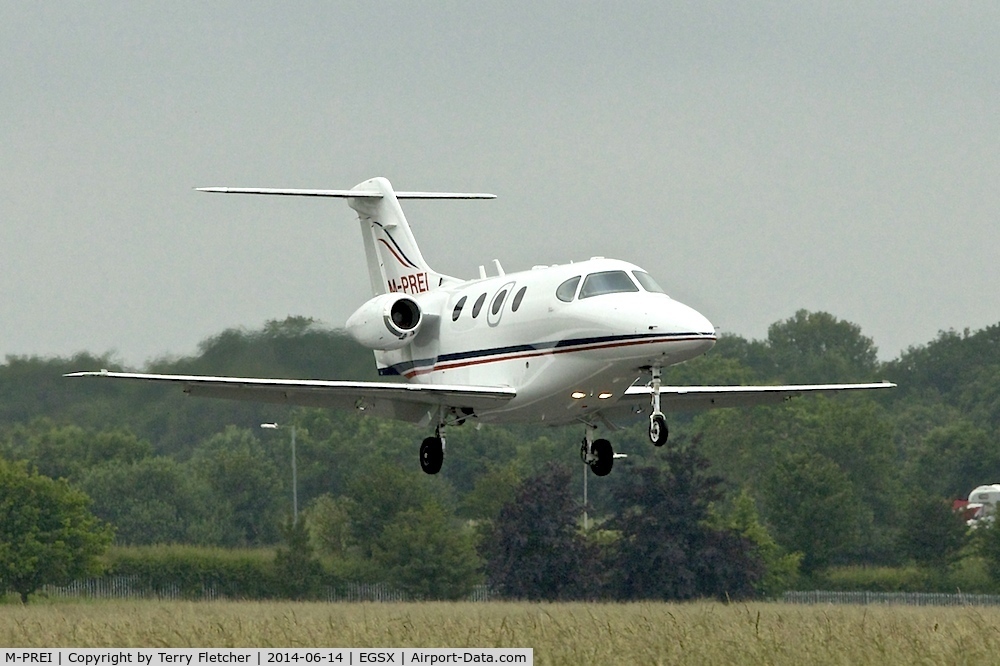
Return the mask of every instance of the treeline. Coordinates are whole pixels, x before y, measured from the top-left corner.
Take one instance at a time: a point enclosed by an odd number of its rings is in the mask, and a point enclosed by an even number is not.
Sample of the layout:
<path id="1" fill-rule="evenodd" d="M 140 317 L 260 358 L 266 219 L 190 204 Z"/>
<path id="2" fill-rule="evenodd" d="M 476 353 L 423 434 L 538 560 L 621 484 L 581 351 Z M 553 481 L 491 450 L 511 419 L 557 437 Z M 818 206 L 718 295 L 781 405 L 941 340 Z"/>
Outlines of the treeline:
<path id="1" fill-rule="evenodd" d="M 665 597 L 765 593 L 829 575 L 833 567 L 918 567 L 942 581 L 958 568 L 990 570 L 989 547 L 971 540 L 949 504 L 984 483 L 1000 482 L 1000 325 L 975 332 L 949 332 L 884 364 L 858 326 L 825 313 L 800 312 L 771 326 L 763 341 L 725 335 L 710 354 L 665 372 L 665 382 L 676 384 L 815 383 L 891 380 L 900 388 L 874 395 L 800 399 L 782 406 L 669 415 L 672 433 L 668 451 L 647 444 L 644 423 L 613 434 L 616 450 L 629 454 L 608 478 L 589 477 L 591 529 L 582 530 L 581 469 L 552 471 L 547 463 L 574 463 L 582 433 L 576 428 L 466 426 L 449 430 L 448 455 L 441 474 L 430 478 L 418 470 L 416 449 L 426 432 L 420 428 L 332 411 L 196 399 L 160 386 L 61 377 L 64 372 L 121 367 L 113 359 L 82 354 L 70 359 L 10 358 L 0 369 L 0 453 L 10 460 L 24 460 L 41 474 L 65 480 L 91 497 L 91 511 L 114 527 L 117 545 L 182 544 L 231 547 L 299 546 L 290 550 L 337 579 L 393 583 L 418 596 L 453 598 L 484 579 L 516 596 L 535 598 L 633 597 L 643 589 Z M 172 373 L 305 378 L 375 379 L 371 352 L 309 319 L 290 318 L 255 331 L 229 330 L 204 342 L 195 357 L 153 360 L 144 370 Z M 554 558 L 539 565 L 567 588 L 514 589 L 503 571 L 526 572 L 510 559 L 529 537 L 540 539 L 532 557 Z M 297 426 L 298 538 L 288 526 L 293 493 L 288 432 L 259 429 L 266 420 Z M 662 549 L 639 549 L 639 528 L 661 531 Z M 652 526 L 635 517 L 666 512 L 672 523 Z M 672 572 L 684 572 L 673 587 L 649 587 Z M 539 482 L 563 493 L 540 502 Z M 682 476 L 693 494 L 677 501 Z M 532 530 L 553 520 L 550 536 Z M 517 512 L 529 503 L 538 513 Z"/>

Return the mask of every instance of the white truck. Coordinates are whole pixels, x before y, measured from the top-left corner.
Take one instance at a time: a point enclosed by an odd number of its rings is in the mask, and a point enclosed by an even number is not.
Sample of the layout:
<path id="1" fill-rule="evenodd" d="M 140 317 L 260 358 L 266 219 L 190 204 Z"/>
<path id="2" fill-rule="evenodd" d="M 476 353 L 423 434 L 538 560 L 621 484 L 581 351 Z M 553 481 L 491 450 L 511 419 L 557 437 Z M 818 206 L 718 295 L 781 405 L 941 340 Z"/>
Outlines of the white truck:
<path id="1" fill-rule="evenodd" d="M 965 507 L 966 515 L 968 516 L 967 523 L 971 528 L 983 521 L 991 523 L 995 520 L 997 505 L 1000 500 L 1000 484 L 978 486 L 969 494 L 968 503 Z"/>

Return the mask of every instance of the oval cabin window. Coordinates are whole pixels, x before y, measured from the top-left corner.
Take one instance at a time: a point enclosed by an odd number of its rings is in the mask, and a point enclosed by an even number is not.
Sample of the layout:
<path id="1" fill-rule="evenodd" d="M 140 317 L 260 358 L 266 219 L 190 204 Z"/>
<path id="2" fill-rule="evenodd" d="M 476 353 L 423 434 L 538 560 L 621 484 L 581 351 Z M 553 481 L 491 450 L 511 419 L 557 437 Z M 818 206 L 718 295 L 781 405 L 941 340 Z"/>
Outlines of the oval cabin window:
<path id="1" fill-rule="evenodd" d="M 504 289 L 497 294 L 493 301 L 491 308 L 491 313 L 495 316 L 499 313 L 502 307 L 505 298 L 508 290 Z"/>
<path id="2" fill-rule="evenodd" d="M 467 296 L 463 296 L 457 303 L 453 311 L 452 320 L 457 321 L 460 316 L 465 304 L 467 300 Z"/>
<path id="3" fill-rule="evenodd" d="M 524 297 L 526 290 L 526 286 L 520 289 L 516 294 L 512 302 L 511 311 L 516 312 L 519 308 Z"/>
<path id="4" fill-rule="evenodd" d="M 476 301 L 474 304 L 472 312 L 472 318 L 477 318 L 485 302 L 487 296 L 484 292 Z"/>

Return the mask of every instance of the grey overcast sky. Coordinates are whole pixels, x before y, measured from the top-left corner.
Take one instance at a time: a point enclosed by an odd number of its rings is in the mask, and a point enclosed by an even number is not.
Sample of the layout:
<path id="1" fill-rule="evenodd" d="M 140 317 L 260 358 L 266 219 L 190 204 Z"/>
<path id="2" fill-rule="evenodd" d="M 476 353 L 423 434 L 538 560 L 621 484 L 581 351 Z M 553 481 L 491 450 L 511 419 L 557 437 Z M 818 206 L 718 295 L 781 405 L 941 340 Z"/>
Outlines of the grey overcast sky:
<path id="1" fill-rule="evenodd" d="M 602 255 L 634 261 L 654 274 L 672 296 L 698 309 L 723 331 L 761 339 L 770 325 L 802 308 L 825 311 L 860 325 L 887 359 L 948 329 L 980 328 L 1000 321 L 1000 4 L 993 2 L 491 2 L 0 2 L 0 355 L 110 353 L 136 367 L 157 356 L 194 354 L 198 342 L 231 326 L 259 327 L 265 320 L 305 314 L 337 327 L 369 296 L 357 219 L 342 201 L 212 195 L 192 191 L 195 186 L 346 188 L 375 175 L 387 176 L 397 189 L 494 192 L 497 201 L 403 203 L 424 255 L 437 270 L 467 278 L 497 257 L 508 271 Z"/>

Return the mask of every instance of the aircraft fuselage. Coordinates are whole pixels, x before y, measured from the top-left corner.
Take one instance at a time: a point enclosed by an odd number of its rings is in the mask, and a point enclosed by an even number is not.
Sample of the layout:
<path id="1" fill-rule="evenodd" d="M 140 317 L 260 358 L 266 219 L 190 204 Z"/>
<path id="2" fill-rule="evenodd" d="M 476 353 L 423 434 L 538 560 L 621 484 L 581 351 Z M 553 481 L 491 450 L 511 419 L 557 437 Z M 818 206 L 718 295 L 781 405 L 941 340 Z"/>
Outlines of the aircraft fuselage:
<path id="1" fill-rule="evenodd" d="M 577 421 L 596 411 L 609 409 L 647 368 L 674 365 L 709 351 L 716 341 L 715 328 L 702 314 L 658 291 L 650 277 L 648 289 L 637 276 L 649 277 L 639 266 L 622 261 L 599 258 L 577 263 L 547 267 L 452 284 L 425 292 L 405 290 L 418 304 L 428 320 L 410 345 L 399 351 L 376 352 L 380 375 L 400 375 L 416 383 L 511 386 L 518 396 L 500 408 L 475 414 L 481 421 L 542 421 L 553 425 Z M 420 286 L 418 277 L 405 284 Z"/>

